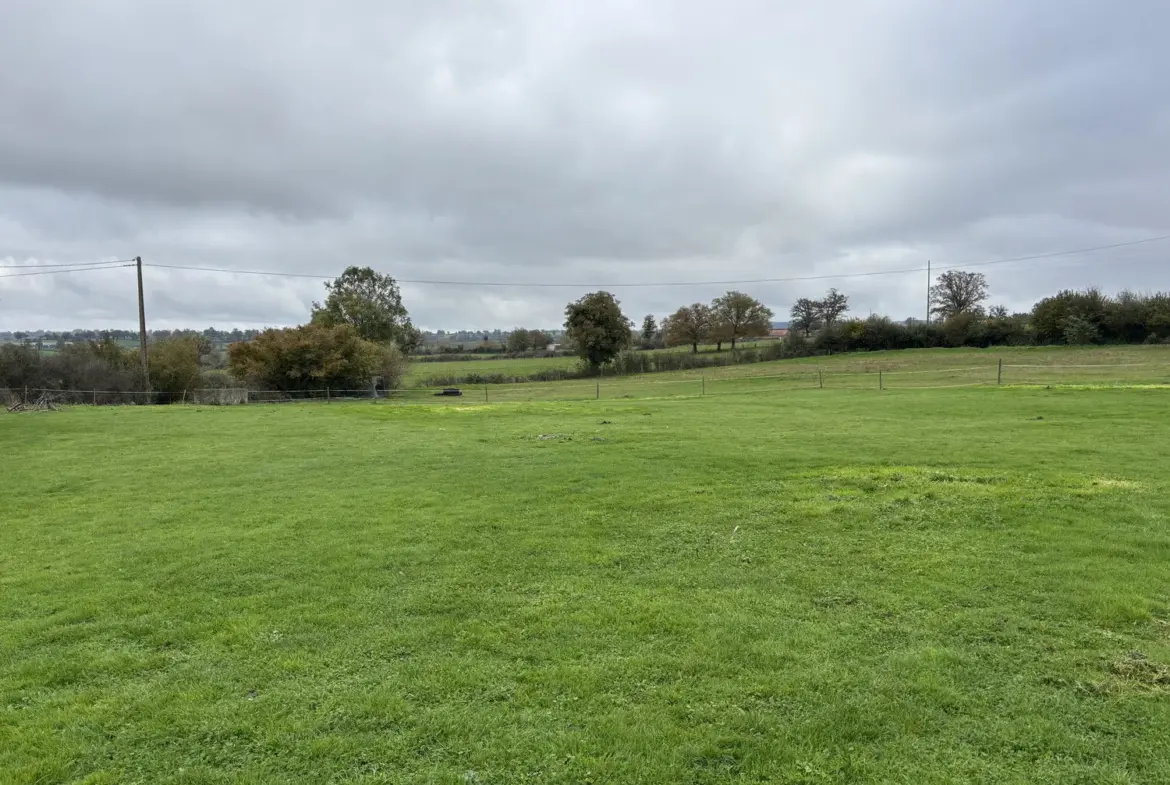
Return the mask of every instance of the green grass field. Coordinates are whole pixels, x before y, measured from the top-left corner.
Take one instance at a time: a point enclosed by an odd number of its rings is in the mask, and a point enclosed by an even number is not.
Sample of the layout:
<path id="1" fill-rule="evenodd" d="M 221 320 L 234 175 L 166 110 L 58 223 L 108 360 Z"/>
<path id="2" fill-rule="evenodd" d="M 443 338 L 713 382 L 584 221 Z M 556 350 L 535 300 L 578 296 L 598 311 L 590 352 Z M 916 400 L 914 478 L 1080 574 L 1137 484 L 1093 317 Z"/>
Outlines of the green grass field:
<path id="1" fill-rule="evenodd" d="M 781 393 L 812 389 L 896 390 L 991 385 L 1092 385 L 1099 386 L 1170 385 L 1170 346 L 1059 347 L 999 347 L 991 349 L 939 349 L 860 353 L 794 359 L 694 370 L 535 383 L 464 386 L 465 402 L 490 402 L 632 398 L 654 398 L 705 395 Z M 401 400 L 433 401 L 433 390 L 410 389 L 393 394 Z M 546 360 L 522 360 L 513 362 L 550 362 Z"/>
<path id="2" fill-rule="evenodd" d="M 410 364 L 406 384 L 412 386 L 423 384 L 431 377 L 477 373 L 482 374 L 501 374 L 519 376 L 530 374 L 552 368 L 576 368 L 579 364 L 579 359 L 571 357 L 525 358 L 498 358 L 453 361 L 447 362 L 414 362 Z"/>
<path id="3" fill-rule="evenodd" d="M 0 532 L 0 782 L 9 783 L 967 783 L 1170 783 L 1170 392 L 1150 389 L 1004 389 L 796 390 L 769 395 L 432 406 L 362 403 L 224 407 L 116 407 L 0 416 L 5 461 Z"/>
<path id="4" fill-rule="evenodd" d="M 553 357 L 511 358 L 486 355 L 475 359 L 459 360 L 444 362 L 422 362 L 416 361 L 411 364 L 406 383 L 410 386 L 424 384 L 431 377 L 477 373 L 482 374 L 502 374 L 512 376 L 522 376 L 548 369 L 570 369 L 579 367 L 581 361 L 575 357 Z M 687 352 L 691 350 L 684 346 L 665 349 L 650 350 L 651 353 L 668 352 Z M 713 344 L 699 346 L 699 352 L 703 354 L 714 353 L 717 349 Z M 765 345 L 748 343 L 742 345 L 748 347 Z M 726 347 L 723 351 L 730 352 Z"/>
<path id="5" fill-rule="evenodd" d="M 846 386 L 844 376 L 876 375 L 880 368 L 889 373 L 930 372 L 943 381 L 996 382 L 996 367 L 999 359 L 1009 366 L 1004 382 L 1035 384 L 1061 380 L 1053 375 L 1090 381 L 1103 372 L 1113 382 L 1125 383 L 1148 379 L 1151 383 L 1170 381 L 1170 345 L 1125 345 L 1073 347 L 995 347 L 987 349 L 936 349 L 869 352 L 793 359 L 645 375 L 648 381 L 698 381 L 701 375 L 713 380 L 747 376 L 797 376 L 815 374 L 817 367 Z M 411 363 L 405 383 L 407 387 L 418 387 L 430 377 L 473 373 L 523 375 L 551 368 L 576 368 L 579 360 L 569 357 L 458 361 L 445 363 Z M 1071 374 L 1066 368 L 1071 365 L 1083 366 Z M 961 378 L 952 372 L 955 368 L 965 371 Z M 937 375 L 942 371 L 951 372 L 950 376 Z M 585 387 L 593 383 L 585 379 Z"/>

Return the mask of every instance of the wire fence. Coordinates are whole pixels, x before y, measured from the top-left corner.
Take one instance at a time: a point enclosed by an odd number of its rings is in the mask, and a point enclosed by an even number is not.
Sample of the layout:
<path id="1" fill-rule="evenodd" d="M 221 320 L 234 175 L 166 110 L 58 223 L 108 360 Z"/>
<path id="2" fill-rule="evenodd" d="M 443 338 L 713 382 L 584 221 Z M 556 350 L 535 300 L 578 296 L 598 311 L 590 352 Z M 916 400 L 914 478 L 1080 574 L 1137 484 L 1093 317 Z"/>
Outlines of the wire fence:
<path id="1" fill-rule="evenodd" d="M 232 405 L 310 402 L 327 403 L 360 400 L 410 404 L 485 403 L 677 397 L 748 394 L 814 389 L 891 391 L 1006 386 L 1101 386 L 1124 387 L 1170 386 L 1170 363 L 1034 364 L 996 363 L 944 368 L 890 368 L 874 363 L 826 367 L 797 362 L 776 374 L 747 374 L 728 367 L 721 373 L 649 374 L 541 383 L 494 384 L 443 389 L 425 387 L 385 390 L 378 389 L 260 390 L 241 388 L 199 388 L 175 392 L 28 388 L 0 390 L 0 399 L 10 408 L 25 408 L 38 402 L 60 405 Z"/>

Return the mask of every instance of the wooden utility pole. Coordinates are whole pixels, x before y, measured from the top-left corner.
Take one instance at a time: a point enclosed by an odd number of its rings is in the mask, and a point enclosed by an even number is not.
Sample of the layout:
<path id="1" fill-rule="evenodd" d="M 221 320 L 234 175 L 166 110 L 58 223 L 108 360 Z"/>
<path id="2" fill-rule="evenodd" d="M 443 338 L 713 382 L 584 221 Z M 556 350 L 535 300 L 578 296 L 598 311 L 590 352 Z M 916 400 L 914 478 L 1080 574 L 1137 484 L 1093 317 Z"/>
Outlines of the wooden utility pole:
<path id="1" fill-rule="evenodd" d="M 930 292 L 931 280 L 931 261 L 928 259 L 927 274 L 926 297 L 926 324 L 930 324 L 931 304 Z"/>
<path id="2" fill-rule="evenodd" d="M 139 327 L 140 353 L 144 390 L 150 392 L 150 387 L 145 314 L 144 305 L 144 296 L 142 272 L 142 261 L 141 256 L 135 256 L 137 272 L 138 302 Z"/>

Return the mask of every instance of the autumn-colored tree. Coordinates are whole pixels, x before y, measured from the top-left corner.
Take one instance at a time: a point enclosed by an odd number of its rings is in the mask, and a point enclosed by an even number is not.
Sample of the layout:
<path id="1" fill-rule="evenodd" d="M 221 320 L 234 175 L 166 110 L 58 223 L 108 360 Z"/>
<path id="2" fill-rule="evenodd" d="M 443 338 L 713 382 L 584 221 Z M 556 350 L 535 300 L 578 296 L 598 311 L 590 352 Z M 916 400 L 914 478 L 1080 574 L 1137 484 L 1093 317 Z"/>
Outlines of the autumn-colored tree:
<path id="1" fill-rule="evenodd" d="M 711 321 L 710 307 L 702 303 L 695 303 L 690 306 L 683 306 L 664 320 L 662 326 L 663 337 L 667 346 L 681 346 L 690 345 L 693 353 L 697 353 L 698 345 L 708 340 Z"/>
<path id="2" fill-rule="evenodd" d="M 537 351 L 543 351 L 547 349 L 549 345 L 553 343 L 552 338 L 546 333 L 538 329 L 528 330 L 528 341 L 530 349 Z"/>
<path id="3" fill-rule="evenodd" d="M 381 375 L 394 356 L 401 357 L 401 351 L 391 344 L 379 344 L 362 339 L 355 328 L 348 325 L 326 326 L 319 324 L 311 324 L 292 328 L 266 330 L 252 340 L 232 344 L 228 350 L 228 366 L 233 375 L 249 384 L 265 389 L 285 391 L 320 389 L 366 389 L 373 377 Z"/>
<path id="4" fill-rule="evenodd" d="M 719 338 L 730 341 L 733 351 L 739 339 L 765 336 L 770 334 L 773 312 L 757 300 L 744 293 L 736 291 L 728 291 L 725 295 L 714 300 L 711 308 L 713 316 L 713 332 L 717 333 Z"/>
<path id="5" fill-rule="evenodd" d="M 203 360 L 211 351 L 211 342 L 203 336 L 184 336 L 167 338 L 151 342 L 149 349 L 149 377 L 152 390 L 173 395 L 198 387 L 202 369 Z"/>

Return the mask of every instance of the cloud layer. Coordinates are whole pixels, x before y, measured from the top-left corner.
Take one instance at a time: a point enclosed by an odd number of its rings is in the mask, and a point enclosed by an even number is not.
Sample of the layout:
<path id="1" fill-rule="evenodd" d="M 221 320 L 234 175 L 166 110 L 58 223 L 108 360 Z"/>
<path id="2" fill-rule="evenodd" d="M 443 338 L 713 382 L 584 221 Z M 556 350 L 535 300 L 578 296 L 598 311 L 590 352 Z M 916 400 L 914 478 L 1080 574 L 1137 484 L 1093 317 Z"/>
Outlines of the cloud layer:
<path id="1" fill-rule="evenodd" d="M 169 3 L 11 0 L 0 14 L 0 107 L 0 264 L 55 263 L 141 255 L 156 263 L 333 275 L 349 264 L 370 265 L 404 279 L 603 284 L 801 277 L 903 269 L 1094 246 L 1169 233 L 1170 57 L 1160 35 L 1170 21 L 1170 6 L 1156 0 L 1117 4 L 1080 1 L 928 3 L 905 0 L 556 2 L 503 0 L 294 4 L 272 1 L 173 0 Z M 158 327 L 297 323 L 323 290 L 319 281 L 149 269 L 147 279 L 149 321 Z M 133 271 L 121 270 L 0 279 L 0 329 L 134 324 Z M 1170 288 L 1170 242 L 987 268 L 995 300 L 1017 308 L 1061 287 Z M 584 289 L 406 285 L 403 289 L 416 323 L 433 328 L 559 324 L 564 303 Z M 744 286 L 778 311 L 833 284 L 851 295 L 855 312 L 915 316 L 923 309 L 924 274 Z M 717 295 L 725 286 L 614 288 L 633 316 Z"/>

